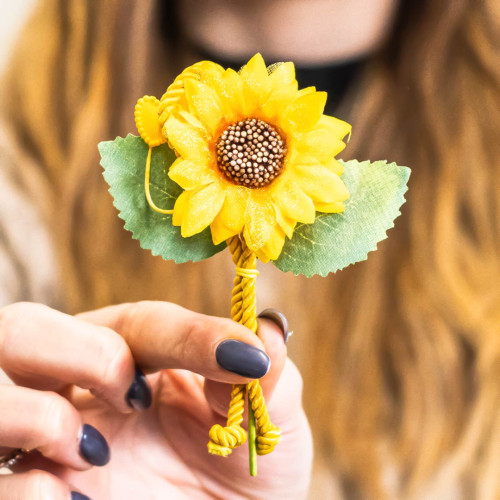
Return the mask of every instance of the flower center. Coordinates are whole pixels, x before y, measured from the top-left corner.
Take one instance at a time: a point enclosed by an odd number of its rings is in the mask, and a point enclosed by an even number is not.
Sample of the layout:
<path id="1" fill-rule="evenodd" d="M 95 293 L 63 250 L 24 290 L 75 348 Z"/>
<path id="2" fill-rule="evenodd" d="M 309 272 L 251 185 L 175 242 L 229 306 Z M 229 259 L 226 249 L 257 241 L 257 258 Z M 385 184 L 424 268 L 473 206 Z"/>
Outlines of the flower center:
<path id="1" fill-rule="evenodd" d="M 270 184 L 283 170 L 285 157 L 287 152 L 286 143 L 275 128 L 266 122 L 254 118 L 236 122 L 226 129 L 218 140 L 216 146 L 218 166 L 227 178 L 237 184 L 252 188 L 259 188 Z"/>

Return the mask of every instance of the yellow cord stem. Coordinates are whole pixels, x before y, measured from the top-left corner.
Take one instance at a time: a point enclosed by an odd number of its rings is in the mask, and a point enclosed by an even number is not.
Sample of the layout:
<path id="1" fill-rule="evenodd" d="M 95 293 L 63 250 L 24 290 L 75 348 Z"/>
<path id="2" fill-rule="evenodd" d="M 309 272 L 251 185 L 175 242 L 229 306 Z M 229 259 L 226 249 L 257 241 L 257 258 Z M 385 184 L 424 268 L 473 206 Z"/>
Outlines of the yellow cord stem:
<path id="1" fill-rule="evenodd" d="M 255 380 L 245 386 L 234 384 L 230 402 L 226 428 L 219 425 L 213 426 L 210 432 L 210 440 L 208 447 L 210 453 L 223 456 L 228 456 L 234 448 L 242 445 L 246 440 L 246 434 L 240 425 L 243 419 L 245 391 L 247 393 L 255 419 L 257 441 L 256 446 L 257 454 L 262 455 L 270 453 L 281 439 L 280 430 L 271 423 L 261 388 L 258 380 Z M 227 241 L 236 269 L 236 274 L 232 293 L 231 310 L 232 319 L 240 323 L 256 334 L 257 330 L 256 298 L 255 283 L 258 272 L 256 268 L 256 256 L 246 245 L 243 239 L 238 236 L 234 236 Z M 249 443 L 250 449 L 255 443 Z"/>

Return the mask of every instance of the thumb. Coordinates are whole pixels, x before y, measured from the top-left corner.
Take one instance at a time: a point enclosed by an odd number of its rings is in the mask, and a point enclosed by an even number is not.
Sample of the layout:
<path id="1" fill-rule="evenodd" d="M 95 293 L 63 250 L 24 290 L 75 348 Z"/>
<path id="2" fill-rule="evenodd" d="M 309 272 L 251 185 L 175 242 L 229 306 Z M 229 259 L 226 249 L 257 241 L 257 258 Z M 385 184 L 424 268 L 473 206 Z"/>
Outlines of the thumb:
<path id="1" fill-rule="evenodd" d="M 269 402 L 280 377 L 283 371 L 287 357 L 287 350 L 285 344 L 285 336 L 283 331 L 278 324 L 271 320 L 262 318 L 259 322 L 257 334 L 264 346 L 265 350 L 271 361 L 270 368 L 266 375 L 259 379 L 266 401 Z M 222 416 L 226 416 L 230 400 L 231 385 L 207 379 L 205 381 L 205 395 L 212 410 Z"/>

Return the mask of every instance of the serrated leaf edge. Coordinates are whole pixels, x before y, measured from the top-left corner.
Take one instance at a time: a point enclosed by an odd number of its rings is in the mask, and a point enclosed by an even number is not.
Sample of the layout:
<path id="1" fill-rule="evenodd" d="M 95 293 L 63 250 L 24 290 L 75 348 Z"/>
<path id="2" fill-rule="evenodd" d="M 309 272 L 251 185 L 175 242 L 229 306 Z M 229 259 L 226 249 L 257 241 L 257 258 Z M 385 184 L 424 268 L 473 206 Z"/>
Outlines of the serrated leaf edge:
<path id="1" fill-rule="evenodd" d="M 309 278 L 316 276 L 326 277 L 330 274 L 334 274 L 342 270 L 352 266 L 359 262 L 367 260 L 368 254 L 377 250 L 380 243 L 388 238 L 387 232 L 395 227 L 395 222 L 398 217 L 402 215 L 401 208 L 407 201 L 404 195 L 409 189 L 407 184 L 410 176 L 411 171 L 410 167 L 397 165 L 395 162 L 387 163 L 387 160 L 377 160 L 373 162 L 369 160 L 364 160 L 359 164 L 368 163 L 373 164 L 378 162 L 382 162 L 389 166 L 393 164 L 398 168 L 405 169 L 408 173 L 404 187 L 399 194 L 397 199 L 401 202 L 395 217 L 393 218 L 392 223 L 385 231 L 383 237 L 376 242 L 373 248 L 371 248 L 364 254 L 364 258 L 359 259 L 350 263 L 345 266 L 334 271 L 330 271 L 323 273 L 322 272 L 316 273 L 307 273 L 297 272 L 290 270 L 284 271 L 275 265 L 276 268 L 285 273 L 291 273 L 296 276 L 302 276 Z M 315 224 L 319 217 L 330 214 L 319 213 L 312 224 Z M 342 161 L 343 164 L 348 163 L 348 161 Z M 274 264 L 275 264 L 275 261 L 270 261 Z"/>
<path id="2" fill-rule="evenodd" d="M 126 138 L 119 136 L 114 139 L 115 140 L 102 141 L 98 144 L 98 148 L 101 158 L 100 165 L 103 169 L 103 176 L 109 187 L 107 190 L 111 196 L 114 208 L 118 211 L 118 217 L 124 221 L 124 229 L 131 233 L 133 239 L 139 242 L 140 248 L 150 252 L 152 256 L 161 258 L 164 260 L 172 261 L 178 264 L 182 264 L 192 262 L 200 262 L 209 258 L 224 250 L 227 245 L 223 242 L 217 246 L 213 245 L 214 248 L 222 247 L 209 257 L 199 260 L 185 259 L 187 260 L 177 260 L 175 257 L 171 259 L 164 259 L 160 253 L 144 246 L 143 243 L 134 230 L 129 227 L 129 222 L 122 214 L 123 211 L 117 206 L 117 202 L 113 193 L 113 187 L 109 182 L 106 176 L 106 168 L 103 164 L 104 159 L 101 146 L 108 143 L 114 143 L 115 141 L 118 143 L 124 142 L 129 137 L 138 138 L 133 134 L 127 134 Z M 168 215 L 164 216 L 168 218 Z"/>

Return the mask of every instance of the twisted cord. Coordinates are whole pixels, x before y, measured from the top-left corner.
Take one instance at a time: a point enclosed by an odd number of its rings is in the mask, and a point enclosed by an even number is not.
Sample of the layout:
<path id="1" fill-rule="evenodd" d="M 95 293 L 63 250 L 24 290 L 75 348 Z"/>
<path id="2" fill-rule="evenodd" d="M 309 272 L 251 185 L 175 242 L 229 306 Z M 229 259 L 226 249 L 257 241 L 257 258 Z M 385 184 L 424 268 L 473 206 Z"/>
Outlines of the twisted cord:
<path id="1" fill-rule="evenodd" d="M 219 69 L 222 70 L 220 66 L 210 61 L 200 61 L 188 67 L 177 76 L 172 84 L 167 89 L 161 98 L 158 114 L 159 116 L 160 126 L 163 127 L 166 121 L 184 94 L 185 80 L 190 79 L 201 80 L 203 74 L 212 71 Z"/>
<path id="2" fill-rule="evenodd" d="M 255 333 L 257 329 L 256 296 L 255 278 L 258 274 L 256 268 L 256 256 L 239 237 L 235 236 L 229 242 L 229 246 L 236 268 L 236 275 L 234 282 L 231 313 L 234 320 L 238 321 Z M 270 453 L 281 440 L 280 429 L 271 422 L 265 403 L 262 389 L 258 380 L 255 380 L 246 385 L 248 396 L 255 414 L 257 433 L 257 454 L 262 455 Z"/>
<path id="3" fill-rule="evenodd" d="M 236 274 L 234 279 L 231 306 L 232 319 L 248 327 L 255 333 L 257 329 L 255 298 L 255 286 L 243 286 L 243 280 L 255 283 L 255 278 L 244 277 L 240 274 L 247 275 L 247 271 L 256 270 L 256 256 L 245 247 L 244 249 L 238 235 L 227 241 L 233 257 L 233 261 L 241 272 Z M 245 385 L 233 385 L 226 426 L 224 427 L 218 424 L 214 425 L 209 432 L 210 440 L 208 444 L 209 453 L 221 456 L 227 456 L 237 447 L 245 443 L 247 438 L 246 432 L 241 426 L 243 418 L 245 393 L 246 389 Z M 244 303 L 251 310 L 253 301 L 253 322 L 252 315 L 244 314 Z"/>
<path id="4" fill-rule="evenodd" d="M 186 79 L 191 78 L 198 79 L 204 62 L 200 62 L 188 67 L 177 76 L 174 81 L 167 89 L 160 100 L 160 104 L 158 113 L 161 126 L 163 126 L 178 102 L 184 92 L 184 83 Z"/>
<path id="5" fill-rule="evenodd" d="M 256 269 L 256 256 L 237 235 L 229 240 L 228 245 L 232 255 L 233 261 L 236 267 L 236 275 L 234 279 L 231 304 L 231 315 L 233 320 L 240 323 L 256 334 L 257 330 L 256 295 L 255 280 L 258 273 Z"/>
<path id="6" fill-rule="evenodd" d="M 263 392 L 258 380 L 255 380 L 246 385 L 246 387 L 255 417 L 257 430 L 257 455 L 265 455 L 272 452 L 274 448 L 281 440 L 281 430 L 271 422 L 264 399 Z"/>
<path id="7" fill-rule="evenodd" d="M 270 421 L 262 391 L 259 382 L 255 380 L 245 386 L 233 385 L 226 428 L 219 425 L 213 426 L 209 433 L 210 439 L 208 446 L 210 453 L 225 456 L 229 455 L 232 449 L 243 444 L 246 440 L 246 434 L 240 425 L 243 418 L 243 401 L 246 389 L 255 414 L 257 431 L 257 453 L 263 455 L 271 452 L 280 440 L 280 430 Z M 256 334 L 257 331 L 256 294 L 255 280 L 258 274 L 256 267 L 256 256 L 239 236 L 235 236 L 228 240 L 228 244 L 236 269 L 232 293 L 231 310 L 232 319 L 240 323 Z"/>
<path id="8" fill-rule="evenodd" d="M 209 436 L 210 440 L 207 446 L 210 454 L 226 457 L 231 453 L 233 449 L 245 443 L 247 438 L 246 432 L 241 426 L 243 415 L 246 389 L 245 385 L 233 385 L 228 413 L 227 425 L 224 427 L 218 424 L 212 426 L 209 432 Z"/>

